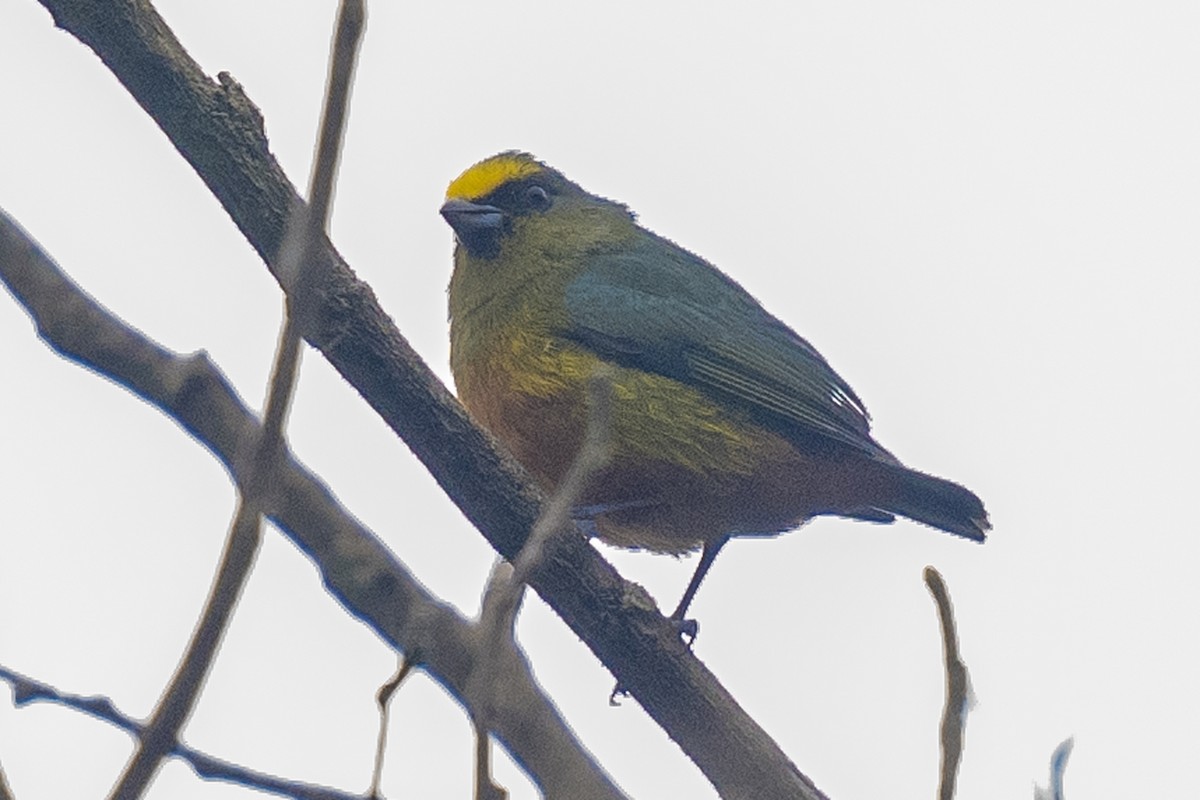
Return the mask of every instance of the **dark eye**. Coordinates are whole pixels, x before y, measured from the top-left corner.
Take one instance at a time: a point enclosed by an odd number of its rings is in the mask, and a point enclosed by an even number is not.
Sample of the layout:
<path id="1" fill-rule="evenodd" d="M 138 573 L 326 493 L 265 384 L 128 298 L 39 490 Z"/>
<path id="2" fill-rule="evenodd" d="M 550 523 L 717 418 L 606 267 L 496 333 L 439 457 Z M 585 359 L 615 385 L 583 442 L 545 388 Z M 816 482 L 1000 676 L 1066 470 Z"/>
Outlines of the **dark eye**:
<path id="1" fill-rule="evenodd" d="M 534 210 L 544 210 L 550 206 L 550 199 L 545 189 L 537 185 L 532 185 L 525 191 L 525 200 L 529 207 Z"/>

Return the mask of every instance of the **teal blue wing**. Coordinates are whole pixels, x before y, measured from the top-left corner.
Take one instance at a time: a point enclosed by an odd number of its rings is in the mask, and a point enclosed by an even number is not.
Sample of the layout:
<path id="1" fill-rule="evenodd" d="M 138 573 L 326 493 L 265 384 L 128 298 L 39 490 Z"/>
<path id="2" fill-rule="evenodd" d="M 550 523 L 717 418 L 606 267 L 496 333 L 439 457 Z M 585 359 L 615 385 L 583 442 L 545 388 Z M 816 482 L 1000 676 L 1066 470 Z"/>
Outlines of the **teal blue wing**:
<path id="1" fill-rule="evenodd" d="M 892 463 L 893 457 L 870 437 L 868 412 L 855 393 L 810 344 L 768 312 L 737 283 L 700 258 L 653 234 L 645 234 L 642 243 L 632 250 L 591 255 L 580 275 L 566 289 L 569 326 L 563 336 L 619 364 L 660 374 L 701 389 L 723 402 L 742 408 L 756 420 L 788 438 L 811 447 L 844 445 L 877 459 Z"/>

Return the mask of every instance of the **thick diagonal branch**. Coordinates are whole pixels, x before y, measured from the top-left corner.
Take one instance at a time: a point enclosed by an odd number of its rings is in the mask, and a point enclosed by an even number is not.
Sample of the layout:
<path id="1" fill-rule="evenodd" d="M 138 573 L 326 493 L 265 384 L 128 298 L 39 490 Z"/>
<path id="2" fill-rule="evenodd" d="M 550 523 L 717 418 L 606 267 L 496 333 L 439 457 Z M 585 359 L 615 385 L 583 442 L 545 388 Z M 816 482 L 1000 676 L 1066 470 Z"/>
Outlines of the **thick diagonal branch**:
<path id="1" fill-rule="evenodd" d="M 528 581 L 708 777 L 723 797 L 813 798 L 823 796 L 681 642 L 673 628 L 644 593 L 632 589 L 581 537 L 564 545 L 535 570 Z M 321 304 L 302 333 L 359 392 L 422 461 L 451 498 L 502 556 L 515 557 L 538 515 L 541 499 L 518 466 L 476 425 L 402 337 L 366 285 L 359 281 L 330 246 L 313 267 Z M 297 194 L 268 150 L 260 116 L 231 77 L 214 84 L 192 60 L 147 0 L 40 0 L 58 23 L 95 51 L 196 170 L 273 272 L 284 225 Z"/>

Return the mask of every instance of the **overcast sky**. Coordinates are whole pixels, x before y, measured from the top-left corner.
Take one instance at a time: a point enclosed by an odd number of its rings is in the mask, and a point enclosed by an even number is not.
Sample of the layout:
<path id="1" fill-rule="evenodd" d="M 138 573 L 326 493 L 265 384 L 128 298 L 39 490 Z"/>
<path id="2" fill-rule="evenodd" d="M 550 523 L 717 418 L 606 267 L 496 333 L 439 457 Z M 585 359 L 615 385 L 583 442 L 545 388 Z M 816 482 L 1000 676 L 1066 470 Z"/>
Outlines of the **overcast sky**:
<path id="1" fill-rule="evenodd" d="M 330 235 L 434 371 L 448 381 L 445 295 L 453 237 L 437 213 L 447 183 L 471 163 L 508 147 L 530 150 L 593 192 L 629 203 L 647 226 L 715 262 L 819 348 L 868 404 L 878 438 L 909 465 L 965 483 L 984 498 L 996 529 L 983 547 L 904 521 L 889 528 L 827 518 L 775 540 L 734 542 L 720 557 L 691 610 L 702 626 L 695 651 L 803 770 L 834 799 L 933 796 L 943 681 L 937 621 L 920 572 L 933 563 L 950 584 L 977 702 L 969 720 L 960 798 L 1030 797 L 1059 741 L 1076 736 L 1066 784 L 1069 798 L 1180 796 L 1193 786 L 1200 688 L 1197 490 L 1200 209 L 1200 6 L 1190 2 L 740 3 L 712 12 L 692 3 L 375 3 L 371 6 Z M 155 409 L 51 353 L 11 297 L 0 297 L 0 663 L 78 693 L 107 695 L 130 714 L 147 714 L 177 661 L 204 597 L 235 501 L 229 480 L 212 458 Z M 260 405 L 282 307 L 277 287 L 216 201 L 112 75 L 33 0 L 0 0 L 0 67 L 9 78 L 0 139 L 0 202 L 92 296 L 155 340 L 182 353 L 206 349 L 251 405 Z M 374 691 L 394 668 L 394 654 L 325 594 L 312 564 L 272 530 L 186 738 L 191 745 L 256 768 L 361 792 L 367 783 L 375 732 Z M 289 433 L 294 449 L 436 594 L 472 615 L 494 555 L 392 433 L 316 353 L 307 353 Z M 208 73 L 229 70 L 263 111 L 273 151 L 297 185 L 306 183 L 335 3 L 173 0 L 155 5 Z M 709 784 L 634 702 L 608 707 L 612 678 L 554 614 L 531 597 L 518 628 L 540 679 L 585 743 L 633 797 L 715 797 Z M 0 705 L 0 762 L 20 800 L 99 796 L 122 766 L 131 746 L 126 736 L 65 709 Z M 422 675 L 398 694 L 384 788 L 394 797 L 468 797 L 472 762 L 469 725 L 460 708 Z M 673 608 L 694 561 L 603 550 L 623 573 Z M 202 783 L 177 762 L 164 769 L 151 798 L 243 797 L 245 791 Z M 499 775 L 516 799 L 537 795 L 508 762 Z"/>

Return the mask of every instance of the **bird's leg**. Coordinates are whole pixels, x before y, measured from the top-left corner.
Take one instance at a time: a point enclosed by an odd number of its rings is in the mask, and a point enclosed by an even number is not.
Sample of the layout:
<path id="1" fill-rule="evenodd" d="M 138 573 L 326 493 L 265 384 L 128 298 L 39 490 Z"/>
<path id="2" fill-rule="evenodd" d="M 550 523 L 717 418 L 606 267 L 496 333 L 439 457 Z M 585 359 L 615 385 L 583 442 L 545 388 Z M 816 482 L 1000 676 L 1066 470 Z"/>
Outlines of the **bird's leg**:
<path id="1" fill-rule="evenodd" d="M 669 619 L 682 637 L 686 637 L 689 648 L 694 641 L 699 628 L 696 620 L 684 619 L 684 615 L 707 572 L 710 568 L 717 554 L 729 539 L 728 534 L 704 543 L 699 563 L 677 607 Z M 617 698 L 629 694 L 619 682 L 614 688 L 609 699 L 610 705 L 618 705 Z"/>
<path id="2" fill-rule="evenodd" d="M 685 619 L 684 615 L 706 574 L 711 567 L 717 554 L 729 539 L 729 535 L 722 536 L 705 542 L 698 565 L 678 605 L 672 614 L 670 619 L 677 627 L 681 635 L 687 638 L 689 646 L 694 642 L 698 627 L 697 622 L 692 619 Z"/>

